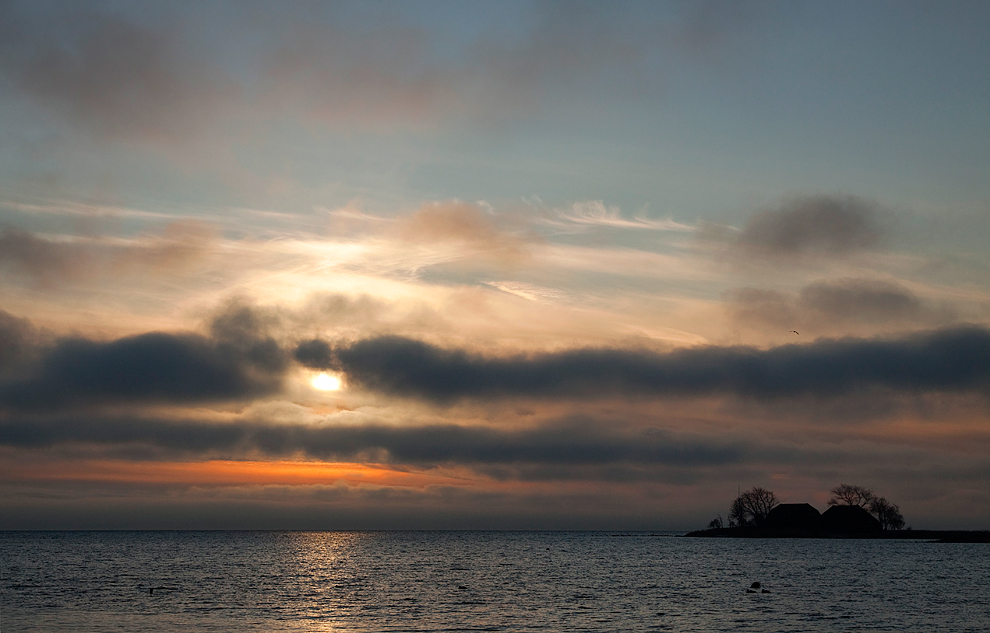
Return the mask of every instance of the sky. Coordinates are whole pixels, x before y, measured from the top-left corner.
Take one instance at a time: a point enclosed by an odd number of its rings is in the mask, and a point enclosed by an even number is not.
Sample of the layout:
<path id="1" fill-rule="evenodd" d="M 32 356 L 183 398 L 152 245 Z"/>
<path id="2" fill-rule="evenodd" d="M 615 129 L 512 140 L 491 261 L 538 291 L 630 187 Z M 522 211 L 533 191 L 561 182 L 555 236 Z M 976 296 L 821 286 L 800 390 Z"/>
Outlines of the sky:
<path id="1" fill-rule="evenodd" d="M 990 26 L 986 2 L 249 2 L 0 2 L 0 529 L 695 529 L 722 515 L 740 490 L 765 486 L 781 500 L 826 507 L 830 489 L 842 483 L 865 486 L 896 503 L 912 528 L 990 529 Z"/>

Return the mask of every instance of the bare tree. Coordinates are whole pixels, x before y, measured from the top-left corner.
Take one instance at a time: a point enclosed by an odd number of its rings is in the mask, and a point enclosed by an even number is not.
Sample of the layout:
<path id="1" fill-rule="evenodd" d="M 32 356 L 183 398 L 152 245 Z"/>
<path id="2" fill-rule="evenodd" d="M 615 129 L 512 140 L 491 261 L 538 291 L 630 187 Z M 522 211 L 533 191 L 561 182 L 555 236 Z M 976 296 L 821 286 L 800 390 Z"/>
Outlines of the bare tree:
<path id="1" fill-rule="evenodd" d="M 873 491 L 861 486 L 841 484 L 831 490 L 833 497 L 828 501 L 828 505 L 857 505 L 861 507 L 867 507 L 873 502 L 876 497 Z"/>
<path id="2" fill-rule="evenodd" d="M 879 521 L 883 530 L 899 530 L 903 528 L 905 523 L 904 519 L 897 505 L 888 501 L 882 497 L 875 497 L 870 503 L 869 510 Z"/>
<path id="3" fill-rule="evenodd" d="M 729 515 L 730 525 L 734 524 L 740 526 L 758 526 L 762 525 L 770 511 L 780 503 L 772 491 L 759 487 L 755 487 L 750 490 L 742 493 L 733 501 Z"/>
<path id="4" fill-rule="evenodd" d="M 742 495 L 740 495 L 731 503 L 730 510 L 728 517 L 730 527 L 744 527 L 749 525 L 751 520 L 744 503 Z"/>
<path id="5" fill-rule="evenodd" d="M 719 529 L 723 528 L 723 521 L 720 514 L 715 517 L 717 518 L 712 519 L 708 525 L 709 529 Z"/>
<path id="6" fill-rule="evenodd" d="M 883 530 L 898 530 L 903 528 L 905 523 L 898 506 L 882 497 L 877 496 L 873 491 L 861 486 L 841 484 L 831 490 L 833 497 L 828 501 L 828 505 L 857 505 L 866 509 L 878 519 Z"/>

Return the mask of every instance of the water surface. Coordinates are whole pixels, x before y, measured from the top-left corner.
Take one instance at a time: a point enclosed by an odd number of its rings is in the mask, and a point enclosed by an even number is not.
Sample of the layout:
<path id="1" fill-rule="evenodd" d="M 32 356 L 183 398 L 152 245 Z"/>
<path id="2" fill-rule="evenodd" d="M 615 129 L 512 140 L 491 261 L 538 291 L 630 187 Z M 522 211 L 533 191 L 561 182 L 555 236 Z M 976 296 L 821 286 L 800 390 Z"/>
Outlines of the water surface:
<path id="1" fill-rule="evenodd" d="M 542 631 L 990 631 L 986 593 L 990 578 L 990 544 L 940 544 L 915 541 L 748 539 L 693 539 L 661 534 L 587 532 L 0 532 L 0 628 L 4 633 L 54 631 Z M 762 583 L 771 593 L 745 593 L 754 580 Z"/>

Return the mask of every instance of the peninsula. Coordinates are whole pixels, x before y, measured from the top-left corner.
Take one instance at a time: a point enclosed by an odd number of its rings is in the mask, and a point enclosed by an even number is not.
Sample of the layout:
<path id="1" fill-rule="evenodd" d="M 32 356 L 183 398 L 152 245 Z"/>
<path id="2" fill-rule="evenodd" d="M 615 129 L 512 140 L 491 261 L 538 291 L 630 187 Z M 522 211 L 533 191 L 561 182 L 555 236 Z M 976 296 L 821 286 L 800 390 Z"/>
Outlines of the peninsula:
<path id="1" fill-rule="evenodd" d="M 905 522 L 898 506 L 877 495 L 867 488 L 845 484 L 833 488 L 828 508 L 823 514 L 808 503 L 780 503 L 772 491 L 757 487 L 742 493 L 733 501 L 729 515 L 729 524 L 725 527 L 720 515 L 711 521 L 707 529 L 692 531 L 685 535 L 691 537 L 766 538 L 845 538 L 868 539 L 916 539 L 949 543 L 990 543 L 990 531 L 922 530 L 904 529 Z"/>

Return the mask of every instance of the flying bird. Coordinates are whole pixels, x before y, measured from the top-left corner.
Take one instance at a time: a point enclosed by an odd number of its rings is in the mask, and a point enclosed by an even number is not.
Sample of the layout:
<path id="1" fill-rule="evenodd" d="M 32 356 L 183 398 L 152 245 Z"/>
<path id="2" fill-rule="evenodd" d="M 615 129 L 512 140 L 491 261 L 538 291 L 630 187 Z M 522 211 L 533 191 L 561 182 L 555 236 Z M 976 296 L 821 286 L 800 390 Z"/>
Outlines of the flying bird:
<path id="1" fill-rule="evenodd" d="M 792 332 L 798 335 L 799 335 L 799 332 L 795 331 L 797 330 L 792 330 L 789 332 Z"/>

